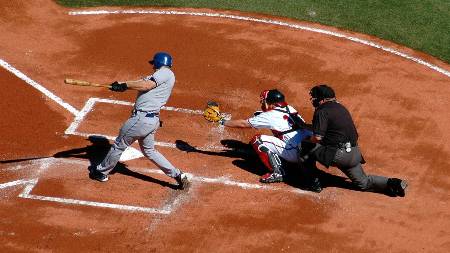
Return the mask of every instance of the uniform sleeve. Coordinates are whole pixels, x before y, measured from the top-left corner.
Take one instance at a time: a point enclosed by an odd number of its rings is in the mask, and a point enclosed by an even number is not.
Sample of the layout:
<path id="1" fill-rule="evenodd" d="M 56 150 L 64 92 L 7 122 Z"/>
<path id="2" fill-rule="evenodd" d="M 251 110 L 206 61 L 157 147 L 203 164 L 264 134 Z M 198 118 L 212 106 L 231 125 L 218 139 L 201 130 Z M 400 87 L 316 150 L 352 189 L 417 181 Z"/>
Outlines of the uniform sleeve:
<path id="1" fill-rule="evenodd" d="M 156 84 L 156 86 L 158 86 L 166 82 L 167 82 L 170 77 L 171 76 L 167 75 L 164 71 L 157 71 L 151 75 L 144 78 L 144 80 L 151 80 L 153 79 Z"/>
<path id="2" fill-rule="evenodd" d="M 313 117 L 313 130 L 314 134 L 322 136 L 322 137 L 325 136 L 327 130 L 328 124 L 328 118 L 326 112 L 323 110 L 316 110 Z"/>
<path id="3" fill-rule="evenodd" d="M 150 75 L 143 77 L 142 80 L 147 81 L 154 80 L 153 75 Z"/>
<path id="4" fill-rule="evenodd" d="M 271 129 L 271 120 L 272 120 L 269 113 L 265 112 L 262 112 L 248 119 L 249 124 L 254 128 L 259 129 L 266 128 Z"/>

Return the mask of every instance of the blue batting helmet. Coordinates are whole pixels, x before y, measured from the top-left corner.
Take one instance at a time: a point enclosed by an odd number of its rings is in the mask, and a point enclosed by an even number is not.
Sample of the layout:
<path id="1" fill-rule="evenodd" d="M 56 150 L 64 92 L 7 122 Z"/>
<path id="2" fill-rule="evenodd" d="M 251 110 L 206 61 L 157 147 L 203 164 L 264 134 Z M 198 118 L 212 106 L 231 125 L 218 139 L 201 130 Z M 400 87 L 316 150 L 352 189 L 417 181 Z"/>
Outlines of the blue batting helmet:
<path id="1" fill-rule="evenodd" d="M 148 62 L 153 65 L 155 69 L 158 69 L 164 66 L 172 67 L 173 60 L 171 55 L 165 52 L 160 52 L 156 53 L 151 61 Z"/>

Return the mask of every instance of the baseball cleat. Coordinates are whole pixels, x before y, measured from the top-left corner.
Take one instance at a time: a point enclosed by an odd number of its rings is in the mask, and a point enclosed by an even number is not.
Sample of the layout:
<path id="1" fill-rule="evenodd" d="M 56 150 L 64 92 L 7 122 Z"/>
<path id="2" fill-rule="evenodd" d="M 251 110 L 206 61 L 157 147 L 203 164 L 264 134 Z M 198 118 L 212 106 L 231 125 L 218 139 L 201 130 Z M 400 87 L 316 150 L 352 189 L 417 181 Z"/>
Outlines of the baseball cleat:
<path id="1" fill-rule="evenodd" d="M 186 174 L 185 173 L 181 173 L 174 179 L 177 181 L 178 185 L 178 189 L 181 190 L 185 190 L 189 188 L 190 184 L 189 180 L 188 179 Z"/>
<path id="2" fill-rule="evenodd" d="M 105 182 L 109 180 L 108 175 L 106 175 L 98 171 L 94 170 L 93 170 L 89 173 L 89 177 L 94 180 L 100 181 L 101 182 Z"/>
<path id="3" fill-rule="evenodd" d="M 400 180 L 399 185 L 398 185 L 396 194 L 401 197 L 404 197 L 405 195 L 406 187 L 407 189 L 408 185 L 406 181 L 404 180 Z"/>
<path id="4" fill-rule="evenodd" d="M 306 190 L 318 193 L 320 193 L 323 189 L 321 185 L 320 180 L 318 178 L 314 178 L 309 184 L 304 187 L 305 189 Z"/>
<path id="5" fill-rule="evenodd" d="M 392 194 L 395 196 L 404 197 L 406 192 L 406 188 L 408 187 L 407 181 L 396 178 L 389 178 L 387 183 L 391 194 Z"/>
<path id="6" fill-rule="evenodd" d="M 260 178 L 260 182 L 263 183 L 272 183 L 283 182 L 283 176 L 281 174 L 277 173 L 273 172 L 275 173 L 268 173 L 264 175 Z"/>

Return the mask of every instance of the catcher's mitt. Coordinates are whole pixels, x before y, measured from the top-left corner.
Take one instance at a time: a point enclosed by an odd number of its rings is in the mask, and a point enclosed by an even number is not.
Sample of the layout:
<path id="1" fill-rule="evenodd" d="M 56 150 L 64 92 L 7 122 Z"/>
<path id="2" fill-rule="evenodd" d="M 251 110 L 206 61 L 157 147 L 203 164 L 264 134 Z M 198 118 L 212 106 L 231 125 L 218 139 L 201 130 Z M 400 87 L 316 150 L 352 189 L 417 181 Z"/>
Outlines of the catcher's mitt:
<path id="1" fill-rule="evenodd" d="M 204 118 L 209 121 L 212 122 L 219 122 L 223 121 L 223 117 L 221 115 L 218 103 L 214 101 L 209 101 L 207 104 L 207 106 L 203 113 Z"/>

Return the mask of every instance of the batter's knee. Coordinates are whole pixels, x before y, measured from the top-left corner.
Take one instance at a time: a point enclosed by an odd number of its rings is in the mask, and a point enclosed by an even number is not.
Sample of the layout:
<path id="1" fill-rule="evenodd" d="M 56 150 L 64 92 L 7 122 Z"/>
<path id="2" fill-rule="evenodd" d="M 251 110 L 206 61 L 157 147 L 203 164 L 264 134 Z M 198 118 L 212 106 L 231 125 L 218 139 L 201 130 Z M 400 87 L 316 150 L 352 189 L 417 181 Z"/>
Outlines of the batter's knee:
<path id="1" fill-rule="evenodd" d="M 127 145 L 124 143 L 120 141 L 115 141 L 112 146 L 113 149 L 118 150 L 123 152 L 124 151 L 125 151 L 128 146 L 129 145 Z"/>

